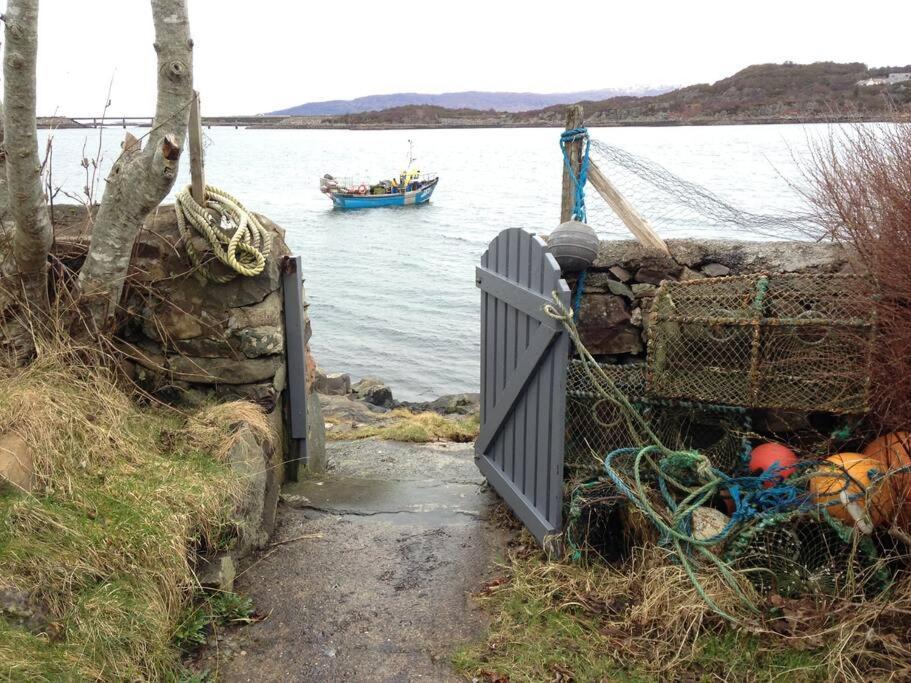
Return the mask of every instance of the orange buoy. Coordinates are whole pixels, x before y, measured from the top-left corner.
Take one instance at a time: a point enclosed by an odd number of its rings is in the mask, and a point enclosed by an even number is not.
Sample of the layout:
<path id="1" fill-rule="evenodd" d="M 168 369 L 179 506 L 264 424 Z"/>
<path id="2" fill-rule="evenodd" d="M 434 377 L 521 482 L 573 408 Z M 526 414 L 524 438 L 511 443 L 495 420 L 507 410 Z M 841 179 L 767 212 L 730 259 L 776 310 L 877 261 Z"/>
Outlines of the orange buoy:
<path id="1" fill-rule="evenodd" d="M 752 449 L 750 457 L 749 468 L 751 474 L 761 474 L 774 467 L 778 475 L 772 477 L 764 483 L 764 487 L 769 488 L 792 475 L 798 462 L 798 458 L 794 451 L 780 443 L 768 442 L 759 445 Z"/>
<path id="2" fill-rule="evenodd" d="M 880 437 L 871 442 L 863 451 L 863 455 L 881 462 L 887 472 L 911 465 L 911 434 L 904 432 L 895 432 Z M 899 524 L 903 527 L 911 526 L 911 471 L 892 475 L 887 480 L 899 510 Z"/>
<path id="3" fill-rule="evenodd" d="M 809 488 L 818 505 L 826 505 L 825 509 L 834 517 L 852 526 L 860 520 L 864 524 L 866 516 L 874 526 L 891 523 L 895 510 L 895 500 L 890 487 L 875 479 L 877 473 L 881 474 L 885 471 L 881 461 L 857 453 L 840 453 L 827 458 L 809 480 Z"/>

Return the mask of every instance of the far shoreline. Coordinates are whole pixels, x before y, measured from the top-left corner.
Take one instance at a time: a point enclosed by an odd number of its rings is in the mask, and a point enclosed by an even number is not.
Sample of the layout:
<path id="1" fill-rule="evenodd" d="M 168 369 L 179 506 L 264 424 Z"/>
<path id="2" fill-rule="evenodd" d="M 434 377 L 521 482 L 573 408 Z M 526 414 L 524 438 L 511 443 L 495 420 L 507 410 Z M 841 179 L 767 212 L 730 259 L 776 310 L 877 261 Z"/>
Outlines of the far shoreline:
<path id="1" fill-rule="evenodd" d="M 203 117 L 203 126 L 207 128 L 218 127 L 253 130 L 338 130 L 361 131 L 414 130 L 507 129 L 548 128 L 563 128 L 565 124 L 557 121 L 539 120 L 524 122 L 479 120 L 435 122 L 431 123 L 417 122 L 351 123 L 328 121 L 323 117 L 218 116 L 214 117 Z M 909 118 L 898 119 L 894 116 L 858 117 L 795 117 L 757 117 L 672 120 L 632 119 L 613 121 L 591 121 L 587 126 L 592 128 L 655 127 L 701 127 L 714 126 L 840 124 L 863 123 L 911 123 Z M 92 117 L 39 116 L 37 128 L 54 130 L 78 129 L 93 130 L 102 126 L 87 123 Z M 139 117 L 107 117 L 103 127 L 111 129 L 124 128 L 150 128 L 151 117 L 142 121 Z"/>

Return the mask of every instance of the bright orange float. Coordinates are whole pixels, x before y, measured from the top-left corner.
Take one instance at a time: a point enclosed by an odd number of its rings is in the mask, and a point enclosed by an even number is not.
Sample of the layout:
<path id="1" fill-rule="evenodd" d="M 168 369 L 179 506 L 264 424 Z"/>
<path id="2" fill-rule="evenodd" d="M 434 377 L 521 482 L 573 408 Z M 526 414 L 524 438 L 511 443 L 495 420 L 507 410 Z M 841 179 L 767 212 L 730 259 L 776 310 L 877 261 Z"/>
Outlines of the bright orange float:
<path id="1" fill-rule="evenodd" d="M 798 457 L 793 450 L 779 443 L 767 442 L 759 445 L 752 449 L 750 456 L 749 469 L 751 473 L 764 473 L 775 466 L 778 477 L 774 476 L 764 483 L 764 488 L 770 488 L 793 474 L 798 461 Z"/>
<path id="2" fill-rule="evenodd" d="M 892 471 L 911 465 L 911 434 L 904 432 L 895 432 L 880 437 L 871 442 L 863 451 L 864 456 L 877 460 L 882 463 L 886 471 Z M 898 522 L 903 527 L 911 526 L 911 471 L 890 476 L 888 482 L 899 509 Z"/>
<path id="3" fill-rule="evenodd" d="M 891 523 L 895 512 L 895 498 L 890 487 L 881 483 L 875 483 L 876 473 L 882 474 L 886 471 L 882 462 L 859 453 L 840 453 L 827 458 L 809 480 L 809 488 L 818 504 L 829 504 L 825 509 L 834 517 L 847 524 L 854 525 L 858 517 L 863 518 L 865 512 L 874 526 L 878 526 Z M 848 500 L 847 506 L 842 496 L 843 491 Z"/>

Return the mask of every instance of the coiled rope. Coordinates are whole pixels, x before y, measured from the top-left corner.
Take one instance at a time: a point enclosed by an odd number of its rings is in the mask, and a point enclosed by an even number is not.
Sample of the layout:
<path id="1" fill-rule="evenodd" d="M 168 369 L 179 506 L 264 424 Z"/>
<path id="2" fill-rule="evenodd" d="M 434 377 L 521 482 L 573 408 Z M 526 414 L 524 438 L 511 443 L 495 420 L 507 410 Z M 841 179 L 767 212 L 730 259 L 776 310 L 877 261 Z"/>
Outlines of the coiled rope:
<path id="1" fill-rule="evenodd" d="M 271 237 L 253 213 L 247 210 L 235 197 L 211 185 L 206 185 L 205 190 L 206 199 L 204 207 L 197 203 L 189 185 L 176 195 L 177 224 L 191 262 L 204 277 L 215 283 L 227 283 L 239 275 L 253 277 L 263 272 L 271 247 Z M 216 274 L 194 245 L 190 228 L 204 238 L 215 257 L 234 272 Z"/>

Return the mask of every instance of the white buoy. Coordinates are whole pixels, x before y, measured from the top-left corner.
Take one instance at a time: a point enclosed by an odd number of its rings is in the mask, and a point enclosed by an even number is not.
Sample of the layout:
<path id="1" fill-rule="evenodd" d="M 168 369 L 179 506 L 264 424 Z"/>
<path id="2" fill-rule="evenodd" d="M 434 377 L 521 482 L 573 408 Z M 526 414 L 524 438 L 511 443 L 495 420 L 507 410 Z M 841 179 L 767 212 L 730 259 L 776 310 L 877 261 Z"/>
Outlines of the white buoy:
<path id="1" fill-rule="evenodd" d="M 564 273 L 579 272 L 587 269 L 593 264 L 598 252 L 600 241 L 594 230 L 587 224 L 575 220 L 571 220 L 561 224 L 551 233 L 548 243 L 549 251 L 556 259 Z"/>

